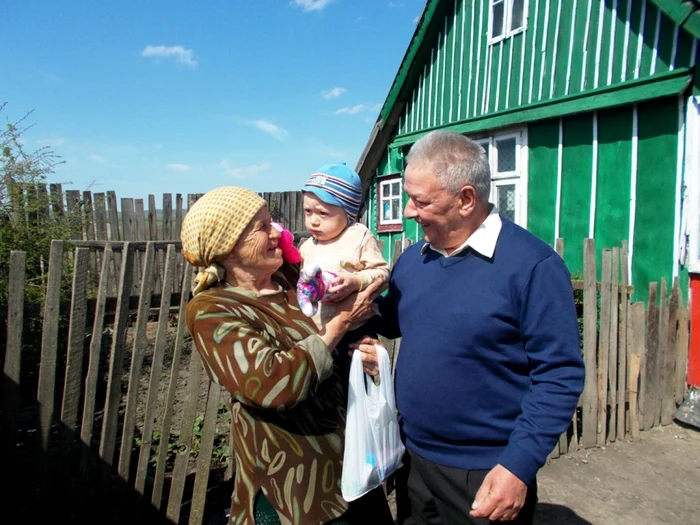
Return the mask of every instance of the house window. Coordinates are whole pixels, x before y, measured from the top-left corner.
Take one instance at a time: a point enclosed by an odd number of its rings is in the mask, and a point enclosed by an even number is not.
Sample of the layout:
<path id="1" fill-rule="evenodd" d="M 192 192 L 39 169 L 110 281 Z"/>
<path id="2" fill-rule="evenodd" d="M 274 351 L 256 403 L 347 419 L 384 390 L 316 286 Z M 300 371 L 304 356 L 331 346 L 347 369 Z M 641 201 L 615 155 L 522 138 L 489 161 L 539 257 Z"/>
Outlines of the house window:
<path id="1" fill-rule="evenodd" d="M 491 4 L 489 24 L 489 39 L 490 43 L 494 43 L 506 38 L 514 35 L 524 30 L 526 21 L 526 5 L 525 0 L 491 0 Z"/>
<path id="2" fill-rule="evenodd" d="M 378 225 L 377 229 L 379 232 L 392 231 L 402 231 L 403 205 L 402 194 L 403 194 L 401 174 L 397 174 L 379 180 L 378 185 Z"/>
<path id="3" fill-rule="evenodd" d="M 490 200 L 497 208 L 499 214 L 524 227 L 526 226 L 526 204 L 527 200 L 526 189 L 525 163 L 521 161 L 523 136 L 523 131 L 513 133 L 506 133 L 480 139 L 476 141 L 485 149 L 491 170 L 492 183 L 491 187 Z"/>

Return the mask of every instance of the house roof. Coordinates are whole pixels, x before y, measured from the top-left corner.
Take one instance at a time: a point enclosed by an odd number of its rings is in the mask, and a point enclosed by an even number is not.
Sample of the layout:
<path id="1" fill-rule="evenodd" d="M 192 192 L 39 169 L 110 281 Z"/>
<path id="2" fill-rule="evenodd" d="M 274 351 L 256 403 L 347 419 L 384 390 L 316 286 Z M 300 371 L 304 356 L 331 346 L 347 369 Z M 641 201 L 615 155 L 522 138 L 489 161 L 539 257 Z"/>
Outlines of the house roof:
<path id="1" fill-rule="evenodd" d="M 674 22 L 696 38 L 700 38 L 700 0 L 650 0 L 654 4 Z"/>
<path id="2" fill-rule="evenodd" d="M 437 29 L 431 24 L 433 20 L 439 19 L 439 13 L 446 9 L 449 2 L 438 0 L 427 0 L 413 36 L 406 52 L 363 152 L 356 167 L 366 191 L 383 154 L 390 143 L 398 122 L 399 116 L 404 109 L 406 102 L 405 91 L 410 88 L 414 80 L 419 74 L 418 70 L 425 48 L 430 46 L 430 37 Z M 700 0 L 649 0 L 654 4 L 674 22 L 696 38 L 700 38 Z M 427 40 L 428 46 L 424 46 Z"/>

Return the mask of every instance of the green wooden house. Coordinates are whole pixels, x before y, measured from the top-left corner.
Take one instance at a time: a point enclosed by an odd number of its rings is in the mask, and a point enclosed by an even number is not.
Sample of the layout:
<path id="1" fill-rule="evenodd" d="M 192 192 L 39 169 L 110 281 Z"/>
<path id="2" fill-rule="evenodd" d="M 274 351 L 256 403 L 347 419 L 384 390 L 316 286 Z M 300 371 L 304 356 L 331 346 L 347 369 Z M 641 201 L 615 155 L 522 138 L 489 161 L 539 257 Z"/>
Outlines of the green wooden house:
<path id="1" fill-rule="evenodd" d="M 637 299 L 645 299 L 649 282 L 680 277 L 684 290 L 689 290 L 689 272 L 700 272 L 700 169 L 697 158 L 700 149 L 699 82 L 695 71 L 700 33 L 700 1 L 662 0 L 428 0 L 357 168 L 368 191 L 365 206 L 367 224 L 383 239 L 387 258 L 391 259 L 395 239 L 421 239 L 419 227 L 401 216 L 406 199 L 402 187 L 405 156 L 413 143 L 430 130 L 445 129 L 460 132 L 480 142 L 489 154 L 493 178 L 491 199 L 502 213 L 552 245 L 559 236 L 566 242 L 565 257 L 571 272 L 582 271 L 583 238 L 594 237 L 598 251 L 628 241 L 630 256 L 629 272 Z"/>

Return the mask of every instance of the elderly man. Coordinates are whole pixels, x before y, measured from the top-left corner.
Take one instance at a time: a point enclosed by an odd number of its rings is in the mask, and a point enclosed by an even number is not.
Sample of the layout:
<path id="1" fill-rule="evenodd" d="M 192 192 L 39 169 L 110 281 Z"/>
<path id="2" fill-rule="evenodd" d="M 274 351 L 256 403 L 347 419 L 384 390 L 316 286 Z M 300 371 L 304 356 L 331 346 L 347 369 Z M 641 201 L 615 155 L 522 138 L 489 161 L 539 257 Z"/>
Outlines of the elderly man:
<path id="1" fill-rule="evenodd" d="M 418 140 L 409 153 L 404 186 L 409 199 L 404 214 L 423 228 L 424 240 L 405 250 L 393 268 L 388 293 L 380 305 L 379 333 L 391 338 L 403 337 L 395 375 L 397 405 L 410 461 L 407 488 L 411 503 L 410 524 L 487 524 L 491 519 L 521 524 L 532 523 L 537 498 L 536 475 L 570 421 L 583 388 L 584 370 L 570 276 L 561 258 L 548 245 L 498 213 L 488 199 L 491 185 L 489 165 L 484 150 L 475 142 L 457 133 L 435 131 Z M 366 372 L 377 373 L 373 339 L 366 338 L 356 346 L 362 351 Z"/>

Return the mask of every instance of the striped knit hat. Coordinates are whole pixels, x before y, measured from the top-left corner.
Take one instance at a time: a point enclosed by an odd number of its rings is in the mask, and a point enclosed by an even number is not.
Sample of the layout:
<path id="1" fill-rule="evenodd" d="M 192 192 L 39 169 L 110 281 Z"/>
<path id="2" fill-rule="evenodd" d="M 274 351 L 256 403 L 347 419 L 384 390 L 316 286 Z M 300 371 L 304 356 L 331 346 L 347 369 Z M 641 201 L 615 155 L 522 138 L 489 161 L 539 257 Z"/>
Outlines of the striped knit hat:
<path id="1" fill-rule="evenodd" d="M 354 222 L 358 214 L 362 197 L 362 186 L 358 174 L 344 164 L 330 164 L 322 167 L 309 177 L 302 191 L 312 193 L 322 201 L 328 204 L 342 207 L 346 212 L 350 222 Z"/>

